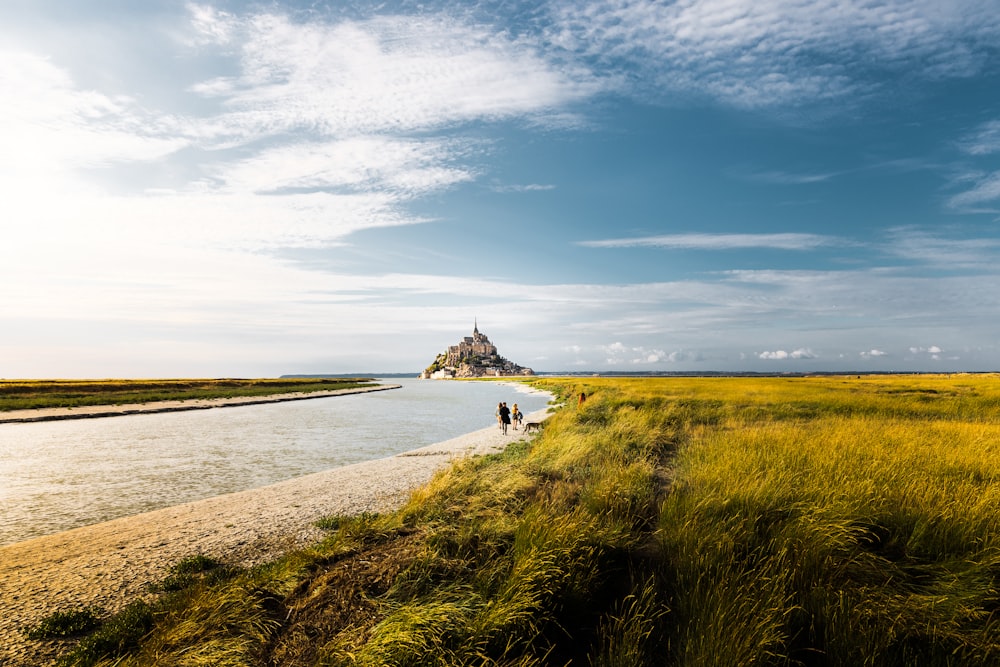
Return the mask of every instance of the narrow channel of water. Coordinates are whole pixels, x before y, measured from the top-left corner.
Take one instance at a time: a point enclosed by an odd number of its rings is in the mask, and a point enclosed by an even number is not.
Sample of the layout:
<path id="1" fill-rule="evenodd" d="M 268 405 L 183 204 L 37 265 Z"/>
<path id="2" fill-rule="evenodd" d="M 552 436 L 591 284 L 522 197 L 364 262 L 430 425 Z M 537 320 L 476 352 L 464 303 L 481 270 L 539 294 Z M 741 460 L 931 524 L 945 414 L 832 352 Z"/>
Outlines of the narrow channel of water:
<path id="1" fill-rule="evenodd" d="M 382 384 L 403 384 L 401 389 L 362 394 L 260 405 L 183 412 L 47 422 L 0 424 L 0 545 L 217 495 L 253 488 L 348 464 L 390 456 L 495 424 L 494 412 L 498 401 L 517 403 L 525 413 L 547 406 L 549 395 L 529 392 L 524 385 L 387 379 Z"/>

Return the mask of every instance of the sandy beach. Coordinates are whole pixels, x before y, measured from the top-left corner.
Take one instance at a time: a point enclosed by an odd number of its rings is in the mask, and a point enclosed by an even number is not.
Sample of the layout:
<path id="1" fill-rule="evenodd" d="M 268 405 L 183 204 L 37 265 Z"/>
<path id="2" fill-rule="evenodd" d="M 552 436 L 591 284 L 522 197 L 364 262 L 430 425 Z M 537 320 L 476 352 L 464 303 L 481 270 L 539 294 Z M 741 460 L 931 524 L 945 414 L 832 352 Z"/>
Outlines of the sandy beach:
<path id="1" fill-rule="evenodd" d="M 324 516 L 389 511 L 403 505 L 410 491 L 428 482 L 435 473 L 457 457 L 493 453 L 524 437 L 520 430 L 504 436 L 494 424 L 478 431 L 387 458 L 342 467 L 251 490 L 234 493 L 76 529 L 0 547 L 0 667 L 14 667 L 44 664 L 53 656 L 54 644 L 26 640 L 20 630 L 55 611 L 96 605 L 113 612 L 146 592 L 148 584 L 164 579 L 171 566 L 188 555 L 203 554 L 232 564 L 251 565 L 269 560 L 290 549 L 310 545 L 324 535 L 313 523 Z M 545 408 L 525 415 L 525 421 L 542 421 L 548 412 Z"/>

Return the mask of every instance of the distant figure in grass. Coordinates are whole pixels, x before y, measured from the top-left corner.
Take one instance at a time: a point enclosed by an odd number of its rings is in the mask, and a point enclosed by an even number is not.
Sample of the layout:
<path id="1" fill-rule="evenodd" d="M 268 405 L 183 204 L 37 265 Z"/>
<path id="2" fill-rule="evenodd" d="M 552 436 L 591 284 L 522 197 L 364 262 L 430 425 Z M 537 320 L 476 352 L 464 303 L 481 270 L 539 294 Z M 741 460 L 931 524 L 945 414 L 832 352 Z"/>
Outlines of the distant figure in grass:
<path id="1" fill-rule="evenodd" d="M 586 399 L 586 394 L 585 392 L 581 392 L 579 396 L 578 405 L 578 407 L 582 406 Z"/>
<path id="2" fill-rule="evenodd" d="M 511 417 L 514 430 L 518 430 L 518 426 L 523 420 L 523 414 L 519 409 L 517 404 L 515 403 L 512 408 Z"/>
<path id="3" fill-rule="evenodd" d="M 508 431 L 508 427 L 511 422 L 511 412 L 504 401 L 502 402 L 498 410 L 502 431 L 506 435 Z"/>

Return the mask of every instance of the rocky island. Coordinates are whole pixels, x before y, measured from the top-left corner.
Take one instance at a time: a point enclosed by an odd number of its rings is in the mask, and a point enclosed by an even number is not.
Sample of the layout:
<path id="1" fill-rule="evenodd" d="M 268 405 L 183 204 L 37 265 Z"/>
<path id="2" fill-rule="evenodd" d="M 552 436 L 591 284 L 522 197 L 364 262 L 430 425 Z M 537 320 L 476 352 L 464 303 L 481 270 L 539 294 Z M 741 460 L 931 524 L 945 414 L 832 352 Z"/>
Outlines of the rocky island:
<path id="1" fill-rule="evenodd" d="M 478 322 L 475 321 L 472 336 L 467 336 L 456 345 L 449 346 L 447 350 L 437 355 L 436 359 L 419 375 L 423 379 L 442 379 L 483 377 L 526 376 L 534 375 L 533 370 L 519 365 L 499 355 L 496 347 L 487 336 L 478 330 Z"/>

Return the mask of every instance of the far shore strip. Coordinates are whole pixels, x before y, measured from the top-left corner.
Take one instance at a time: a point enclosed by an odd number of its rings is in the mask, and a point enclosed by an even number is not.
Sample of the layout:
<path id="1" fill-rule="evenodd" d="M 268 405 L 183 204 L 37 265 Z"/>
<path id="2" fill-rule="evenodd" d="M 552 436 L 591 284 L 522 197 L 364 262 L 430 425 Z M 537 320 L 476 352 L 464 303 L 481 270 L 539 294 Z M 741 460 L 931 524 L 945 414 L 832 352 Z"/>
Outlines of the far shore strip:
<path id="1" fill-rule="evenodd" d="M 267 562 L 290 550 L 314 544 L 325 534 L 314 523 L 327 516 L 391 511 L 402 506 L 411 491 L 429 482 L 435 473 L 457 458 L 498 452 L 511 443 L 527 438 L 523 431 L 510 430 L 506 436 L 496 425 L 391 457 L 341 467 L 250 490 L 215 497 L 33 539 L 0 548 L 0 666 L 41 664 L 41 658 L 51 657 L 53 644 L 27 641 L 19 629 L 37 622 L 54 611 L 98 606 L 112 613 L 147 592 L 148 584 L 162 580 L 174 564 L 186 557 L 201 554 L 232 564 L 247 566 Z M 548 415 L 547 407 L 525 415 L 525 422 L 542 422 Z"/>
<path id="2" fill-rule="evenodd" d="M 122 416 L 140 414 L 186 411 L 226 407 L 233 407 L 312 399 L 343 395 L 399 389 L 401 384 L 365 386 L 334 390 L 309 392 L 293 392 L 260 396 L 241 396 L 200 399 L 188 399 L 131 404 L 25 409 L 0 412 L 0 423 L 30 422 Z"/>

